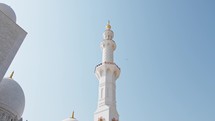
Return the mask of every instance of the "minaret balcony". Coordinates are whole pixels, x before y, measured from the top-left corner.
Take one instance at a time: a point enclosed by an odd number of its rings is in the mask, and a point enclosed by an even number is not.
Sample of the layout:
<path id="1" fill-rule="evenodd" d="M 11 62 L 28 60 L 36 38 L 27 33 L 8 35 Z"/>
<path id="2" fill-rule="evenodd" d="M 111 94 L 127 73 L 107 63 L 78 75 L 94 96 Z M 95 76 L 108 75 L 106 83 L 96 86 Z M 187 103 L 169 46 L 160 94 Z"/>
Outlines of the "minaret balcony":
<path id="1" fill-rule="evenodd" d="M 115 79 L 117 79 L 119 77 L 120 73 L 120 68 L 115 63 L 111 62 L 105 62 L 98 64 L 95 68 L 95 73 L 98 79 L 103 76 L 104 76 L 104 74 L 106 75 L 110 72 L 113 76 L 114 74 Z"/>
<path id="2" fill-rule="evenodd" d="M 96 68 L 100 66 L 105 64 L 109 64 L 114 65 L 120 70 L 120 69 L 117 64 L 116 64 L 113 62 L 105 62 L 101 63 L 97 65 L 96 66 L 94 72 L 96 71 Z"/>

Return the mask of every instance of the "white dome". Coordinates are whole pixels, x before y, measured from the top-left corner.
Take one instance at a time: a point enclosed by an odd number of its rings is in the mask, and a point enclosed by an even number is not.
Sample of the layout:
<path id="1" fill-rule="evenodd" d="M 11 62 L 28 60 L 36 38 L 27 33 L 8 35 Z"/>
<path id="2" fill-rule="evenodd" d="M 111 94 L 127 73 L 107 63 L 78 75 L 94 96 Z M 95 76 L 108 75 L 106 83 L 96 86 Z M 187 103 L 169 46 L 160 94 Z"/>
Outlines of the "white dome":
<path id="1" fill-rule="evenodd" d="M 78 121 L 74 116 L 74 112 L 73 110 L 72 116 L 68 118 L 63 120 L 64 121 Z"/>
<path id="2" fill-rule="evenodd" d="M 1 11 L 6 15 L 12 20 L 15 22 L 16 22 L 16 17 L 15 13 L 11 7 L 5 4 L 1 3 L 0 4 L 0 11 Z"/>
<path id="3" fill-rule="evenodd" d="M 77 119 L 70 117 L 69 118 L 62 120 L 65 121 L 79 121 Z"/>
<path id="4" fill-rule="evenodd" d="M 21 87 L 20 86 L 17 82 L 10 78 L 4 78 L 0 84 L 0 109 L 2 108 L 8 111 L 16 116 L 17 116 L 18 119 L 20 119 L 23 113 L 25 105 L 25 98 L 24 93 Z"/>

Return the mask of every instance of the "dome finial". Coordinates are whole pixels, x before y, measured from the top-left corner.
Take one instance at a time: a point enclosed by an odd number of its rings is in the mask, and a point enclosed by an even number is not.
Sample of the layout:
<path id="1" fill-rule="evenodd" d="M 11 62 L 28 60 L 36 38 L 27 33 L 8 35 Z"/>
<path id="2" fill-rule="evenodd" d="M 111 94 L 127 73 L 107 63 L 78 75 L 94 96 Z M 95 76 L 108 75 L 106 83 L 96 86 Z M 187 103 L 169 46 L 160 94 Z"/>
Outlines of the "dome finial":
<path id="1" fill-rule="evenodd" d="M 74 120 L 74 110 L 72 113 L 72 117 Z"/>
<path id="2" fill-rule="evenodd" d="M 110 21 L 108 19 L 108 22 L 106 26 L 106 29 L 110 30 L 111 28 Z"/>
<path id="3" fill-rule="evenodd" d="M 11 77 L 8 77 L 12 79 L 14 74 L 14 71 L 13 71 L 10 76 Z"/>

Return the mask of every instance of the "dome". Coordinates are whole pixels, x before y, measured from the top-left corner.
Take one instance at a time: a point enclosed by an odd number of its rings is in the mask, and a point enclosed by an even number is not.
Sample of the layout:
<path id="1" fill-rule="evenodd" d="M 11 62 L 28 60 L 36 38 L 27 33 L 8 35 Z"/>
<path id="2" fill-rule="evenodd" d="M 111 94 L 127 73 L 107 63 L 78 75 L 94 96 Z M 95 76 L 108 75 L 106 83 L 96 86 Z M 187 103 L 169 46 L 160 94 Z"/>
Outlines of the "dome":
<path id="1" fill-rule="evenodd" d="M 73 110 L 72 116 L 68 118 L 63 120 L 64 121 L 78 121 L 74 116 L 74 112 Z"/>
<path id="2" fill-rule="evenodd" d="M 12 79 L 10 78 L 4 78 L 0 84 L 0 109 L 2 108 L 15 115 L 19 119 L 20 119 L 23 113 L 25 105 L 25 98 L 24 93 L 22 89 L 18 83 Z"/>
<path id="3" fill-rule="evenodd" d="M 0 4 L 0 11 L 1 11 L 6 15 L 12 20 L 15 22 L 16 22 L 16 17 L 15 13 L 11 7 L 5 4 L 1 3 Z"/>
<path id="4" fill-rule="evenodd" d="M 77 119 L 70 117 L 69 118 L 62 120 L 65 121 L 79 121 Z"/>

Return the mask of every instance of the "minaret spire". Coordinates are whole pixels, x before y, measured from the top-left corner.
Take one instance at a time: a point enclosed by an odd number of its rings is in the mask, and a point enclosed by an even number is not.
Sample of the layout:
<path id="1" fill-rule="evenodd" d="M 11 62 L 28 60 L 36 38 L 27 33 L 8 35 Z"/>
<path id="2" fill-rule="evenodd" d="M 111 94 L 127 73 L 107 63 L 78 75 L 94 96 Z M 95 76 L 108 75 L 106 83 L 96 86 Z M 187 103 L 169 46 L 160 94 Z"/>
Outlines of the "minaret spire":
<path id="1" fill-rule="evenodd" d="M 114 50 L 116 49 L 116 45 L 114 41 L 113 42 L 114 33 L 111 29 L 110 21 L 107 22 L 109 23 L 107 23 L 105 32 L 103 34 L 103 41 L 101 42 L 102 54 L 102 60 L 103 64 L 105 62 L 111 62 L 111 64 L 114 60 L 113 55 Z"/>
<path id="2" fill-rule="evenodd" d="M 108 21 L 105 32 L 103 34 L 103 41 L 101 42 L 102 54 L 102 63 L 98 64 L 95 69 L 95 73 L 97 78 L 99 81 L 99 85 L 98 104 L 97 109 L 94 115 L 94 121 L 116 121 L 120 118 L 119 117 L 116 107 L 116 83 L 115 83 L 120 74 L 120 68 L 114 63 L 114 59 L 113 54 L 114 56 L 114 50 L 116 49 L 116 45 L 114 39 L 113 41 L 114 34 L 112 30 L 111 29 L 110 21 Z"/>
<path id="3" fill-rule="evenodd" d="M 106 29 L 110 30 L 111 28 L 110 21 L 108 19 L 108 22 L 106 26 Z"/>

